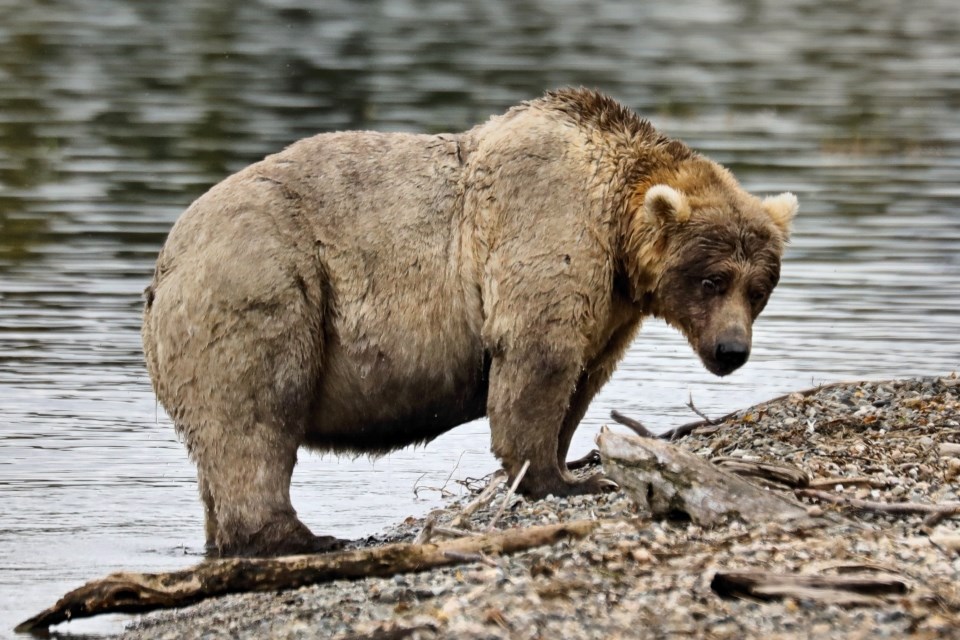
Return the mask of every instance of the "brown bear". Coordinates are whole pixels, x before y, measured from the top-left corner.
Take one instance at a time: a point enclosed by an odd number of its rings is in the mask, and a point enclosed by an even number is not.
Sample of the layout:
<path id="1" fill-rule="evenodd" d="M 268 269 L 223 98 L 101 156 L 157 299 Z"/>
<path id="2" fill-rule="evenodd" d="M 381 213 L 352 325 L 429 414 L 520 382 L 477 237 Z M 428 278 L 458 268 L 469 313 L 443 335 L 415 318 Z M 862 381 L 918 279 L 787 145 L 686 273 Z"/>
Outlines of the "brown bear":
<path id="1" fill-rule="evenodd" d="M 522 104 L 464 133 L 438 135 L 362 132 L 325 133 L 301 141 L 225 179 L 192 204 L 171 230 L 146 293 L 142 341 L 153 386 L 197 466 L 200 493 L 205 506 L 207 543 L 224 555 L 269 555 L 324 550 L 339 541 L 313 535 L 292 508 L 288 487 L 299 449 L 377 454 L 431 438 L 485 414 L 490 420 L 493 451 L 512 477 L 529 461 L 519 490 L 531 497 L 593 493 L 613 485 L 599 475 L 577 481 L 564 464 L 572 436 L 593 396 L 609 378 L 645 316 L 660 316 L 686 336 L 708 370 L 722 377 L 744 364 L 751 348 L 751 327 L 778 282 L 781 256 L 798 203 L 791 193 L 761 200 L 745 192 L 727 170 L 662 133 L 604 94 L 568 88 Z"/>

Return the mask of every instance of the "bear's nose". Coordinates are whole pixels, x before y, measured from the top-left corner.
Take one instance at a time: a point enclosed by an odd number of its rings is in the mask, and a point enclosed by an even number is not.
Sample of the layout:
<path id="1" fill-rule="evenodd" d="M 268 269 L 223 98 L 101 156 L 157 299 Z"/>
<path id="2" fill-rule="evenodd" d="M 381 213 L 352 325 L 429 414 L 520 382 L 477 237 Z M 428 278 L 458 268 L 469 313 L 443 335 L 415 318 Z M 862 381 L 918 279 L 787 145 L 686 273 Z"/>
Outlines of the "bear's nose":
<path id="1" fill-rule="evenodd" d="M 744 342 L 738 341 L 722 341 L 717 344 L 715 355 L 716 360 L 727 373 L 734 371 L 745 363 L 749 355 L 749 345 Z"/>

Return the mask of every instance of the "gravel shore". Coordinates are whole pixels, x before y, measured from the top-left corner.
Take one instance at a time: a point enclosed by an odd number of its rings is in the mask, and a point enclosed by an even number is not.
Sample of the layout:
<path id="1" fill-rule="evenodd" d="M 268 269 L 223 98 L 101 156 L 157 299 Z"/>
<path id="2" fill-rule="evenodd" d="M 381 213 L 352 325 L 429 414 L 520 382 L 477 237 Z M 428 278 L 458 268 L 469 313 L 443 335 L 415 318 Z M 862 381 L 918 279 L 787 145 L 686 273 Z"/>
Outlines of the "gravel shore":
<path id="1" fill-rule="evenodd" d="M 121 636 L 126 639 L 185 638 L 660 638 L 843 638 L 960 637 L 960 515 L 905 514 L 889 512 L 874 503 L 942 505 L 958 501 L 957 482 L 960 471 L 960 380 L 952 377 L 829 385 L 810 392 L 794 394 L 738 412 L 717 425 L 704 425 L 676 441 L 681 447 L 729 468 L 764 462 L 795 468 L 804 481 L 790 488 L 765 479 L 771 490 L 803 494 L 811 513 L 828 512 L 844 516 L 841 523 L 814 530 L 789 531 L 776 523 L 752 528 L 736 522 L 707 530 L 683 520 L 655 520 L 640 512 L 623 490 L 600 496 L 530 501 L 512 495 L 501 512 L 507 490 L 501 485 L 493 500 L 458 524 L 482 532 L 494 518 L 498 529 L 585 519 L 610 519 L 585 539 L 453 567 L 380 579 L 342 581 L 285 592 L 226 596 L 181 610 L 144 615 Z M 839 592 L 811 589 L 759 597 L 724 597 L 711 587 L 715 573 L 748 570 L 807 576 L 874 576 L 904 585 L 903 592 Z M 365 544 L 413 540 L 429 519 L 435 540 L 460 512 L 469 497 L 420 520 L 409 520 Z"/>

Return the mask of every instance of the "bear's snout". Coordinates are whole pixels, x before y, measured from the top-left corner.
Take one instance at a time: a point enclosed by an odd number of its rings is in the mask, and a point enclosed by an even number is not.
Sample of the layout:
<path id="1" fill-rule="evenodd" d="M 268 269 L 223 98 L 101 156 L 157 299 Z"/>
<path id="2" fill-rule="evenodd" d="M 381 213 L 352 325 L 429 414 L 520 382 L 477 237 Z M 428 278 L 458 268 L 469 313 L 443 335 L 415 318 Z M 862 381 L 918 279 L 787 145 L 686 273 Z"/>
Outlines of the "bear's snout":
<path id="1" fill-rule="evenodd" d="M 728 327 L 728 328 L 720 333 L 714 341 L 706 340 L 698 351 L 705 366 L 710 372 L 718 376 L 726 376 L 741 367 L 747 360 L 750 354 L 751 342 L 749 333 L 739 326 Z"/>
<path id="2" fill-rule="evenodd" d="M 717 375 L 723 376 L 733 372 L 740 367 L 747 361 L 750 351 L 750 345 L 746 342 L 742 340 L 731 340 L 718 342 L 715 349 L 714 358 L 717 363 L 718 367 Z"/>

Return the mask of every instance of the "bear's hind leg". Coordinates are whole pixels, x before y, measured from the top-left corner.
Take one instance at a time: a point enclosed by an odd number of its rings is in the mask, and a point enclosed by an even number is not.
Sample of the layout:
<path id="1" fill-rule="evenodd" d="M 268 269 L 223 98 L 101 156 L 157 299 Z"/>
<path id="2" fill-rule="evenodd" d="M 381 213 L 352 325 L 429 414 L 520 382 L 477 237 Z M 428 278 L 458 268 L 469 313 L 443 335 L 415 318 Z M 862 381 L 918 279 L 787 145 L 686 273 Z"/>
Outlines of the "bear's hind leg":
<path id="1" fill-rule="evenodd" d="M 290 500 L 289 489 L 292 472 L 296 462 L 298 444 L 294 436 L 276 425 L 261 422 L 243 425 L 240 436 L 233 439 L 229 445 L 231 450 L 228 456 L 208 455 L 197 458 L 200 477 L 204 479 L 213 501 L 216 532 L 215 544 L 222 556 L 267 556 L 328 551 L 340 542 L 334 538 L 315 536 L 298 518 Z"/>
<path id="2" fill-rule="evenodd" d="M 307 260 L 298 263 L 285 245 L 269 233 L 230 234 L 227 229 L 205 246 L 211 256 L 230 259 L 184 258 L 177 268 L 166 268 L 163 281 L 153 287 L 153 301 L 146 311 L 144 338 L 150 372 L 159 398 L 173 419 L 196 466 L 205 513 L 207 544 L 213 543 L 221 555 L 274 555 L 329 550 L 337 542 L 334 538 L 314 536 L 298 518 L 290 501 L 289 486 L 298 448 L 313 412 L 323 353 L 324 283 L 320 267 Z"/>

